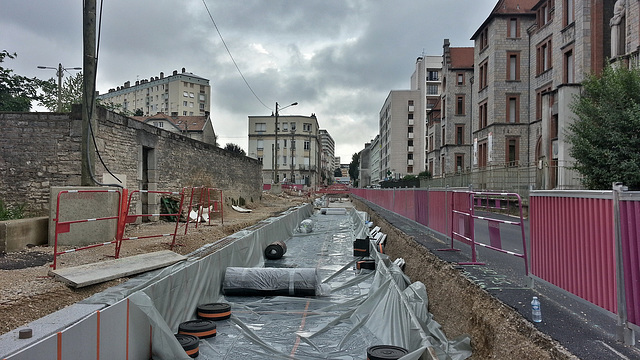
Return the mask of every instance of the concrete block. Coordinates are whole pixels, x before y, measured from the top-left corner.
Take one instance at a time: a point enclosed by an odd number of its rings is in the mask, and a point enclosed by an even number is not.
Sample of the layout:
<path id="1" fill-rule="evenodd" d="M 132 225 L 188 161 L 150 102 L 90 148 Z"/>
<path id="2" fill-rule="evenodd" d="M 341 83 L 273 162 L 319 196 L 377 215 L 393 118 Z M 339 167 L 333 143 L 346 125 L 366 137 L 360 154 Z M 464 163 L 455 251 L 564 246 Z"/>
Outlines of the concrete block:
<path id="1" fill-rule="evenodd" d="M 52 187 L 50 192 L 49 241 L 50 246 L 54 245 L 55 239 L 55 227 L 56 209 L 59 208 L 60 222 L 72 221 L 116 216 L 120 198 L 118 188 L 108 187 Z M 91 221 L 70 224 L 68 232 L 58 234 L 58 245 L 81 246 L 110 241 L 115 238 L 117 222 L 116 218 L 107 220 Z M 78 190 L 82 191 L 91 190 L 116 190 L 116 192 L 90 192 L 62 193 L 60 197 L 60 203 L 57 207 L 58 195 L 63 190 L 71 191 Z"/>
<path id="2" fill-rule="evenodd" d="M 48 239 L 48 217 L 39 217 L 35 218 L 0 221 L 0 252 L 13 252 L 22 250 L 28 245 L 43 245 L 47 243 Z"/>

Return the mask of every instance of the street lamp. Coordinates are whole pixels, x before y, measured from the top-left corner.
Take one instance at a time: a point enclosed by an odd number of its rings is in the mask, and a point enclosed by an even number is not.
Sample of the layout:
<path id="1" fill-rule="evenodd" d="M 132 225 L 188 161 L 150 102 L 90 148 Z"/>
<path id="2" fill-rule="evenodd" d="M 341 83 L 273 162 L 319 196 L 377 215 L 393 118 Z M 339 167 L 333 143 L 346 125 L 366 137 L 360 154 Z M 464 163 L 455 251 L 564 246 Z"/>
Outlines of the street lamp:
<path id="1" fill-rule="evenodd" d="M 279 182 L 280 181 L 276 181 L 277 177 L 279 164 L 278 161 L 278 126 L 278 121 L 279 111 L 298 104 L 299 103 L 295 102 L 280 109 L 279 110 L 279 105 L 276 101 L 275 108 L 275 158 L 275 162 L 273 178 L 274 184 Z"/>
<path id="2" fill-rule="evenodd" d="M 37 66 L 37 68 L 42 69 L 52 69 L 57 70 L 58 84 L 58 103 L 57 112 L 62 112 L 62 95 L 61 91 L 62 87 L 62 83 L 63 71 L 66 70 L 82 70 L 82 67 L 64 68 L 60 62 L 57 68 L 53 67 L 39 66 Z"/>

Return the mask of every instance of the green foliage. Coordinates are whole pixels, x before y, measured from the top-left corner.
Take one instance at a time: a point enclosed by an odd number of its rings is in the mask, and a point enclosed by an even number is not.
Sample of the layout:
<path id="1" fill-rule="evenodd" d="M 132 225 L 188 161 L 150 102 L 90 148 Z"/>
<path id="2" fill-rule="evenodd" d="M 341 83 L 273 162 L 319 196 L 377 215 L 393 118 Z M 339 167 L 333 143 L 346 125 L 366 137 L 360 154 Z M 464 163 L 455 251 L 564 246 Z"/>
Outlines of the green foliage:
<path id="1" fill-rule="evenodd" d="M 571 108 L 578 118 L 569 127 L 567 132 L 568 140 L 571 145 L 570 154 L 577 161 L 574 167 L 583 177 L 583 185 L 589 189 L 611 189 L 612 182 L 622 182 L 631 189 L 640 189 L 640 69 L 631 70 L 606 66 L 601 77 L 591 76 L 584 82 L 582 94 L 573 101 Z"/>
<path id="2" fill-rule="evenodd" d="M 418 176 L 412 175 L 406 175 L 401 179 L 404 181 L 410 181 L 417 180 L 418 178 Z"/>
<path id="3" fill-rule="evenodd" d="M 13 70 L 5 68 L 0 65 L 0 107 L 0 111 L 27 112 L 31 109 L 31 101 L 40 99 L 38 92 L 45 82 L 36 78 L 28 78 L 24 76 L 13 74 Z M 13 59 L 17 57 L 16 53 L 11 54 L 6 50 L 0 51 L 0 64 L 2 64 L 6 58 Z"/>
<path id="4" fill-rule="evenodd" d="M 9 220 L 22 219 L 24 216 L 25 204 L 21 204 L 16 206 L 10 206 L 6 205 L 1 199 L 0 202 L 0 221 Z"/>
<path id="5" fill-rule="evenodd" d="M 423 171 L 418 174 L 419 179 L 420 178 L 425 178 L 429 179 L 432 178 L 432 174 L 428 171 Z"/>
<path id="6" fill-rule="evenodd" d="M 357 180 L 359 176 L 359 172 L 360 154 L 355 152 L 352 156 L 352 160 L 350 164 L 349 165 L 349 174 L 351 179 Z"/>
<path id="7" fill-rule="evenodd" d="M 72 76 L 64 78 L 62 84 L 61 95 L 62 105 L 61 112 L 71 112 L 71 108 L 73 104 L 81 104 L 83 99 L 83 77 L 81 71 Z M 58 91 L 57 80 L 51 78 L 43 84 L 42 88 L 43 94 L 39 102 L 43 106 L 52 111 L 58 111 Z"/>
<path id="8" fill-rule="evenodd" d="M 139 108 L 140 109 L 136 109 L 134 113 L 134 116 L 144 116 L 144 114 L 143 110 Z"/>
<path id="9" fill-rule="evenodd" d="M 124 109 L 123 105 L 121 104 L 116 104 L 112 102 L 104 102 L 100 99 L 96 98 L 96 105 L 99 106 L 103 107 L 110 111 L 118 114 L 124 116 L 131 117 L 129 116 L 134 116 L 134 113 L 128 110 Z"/>
<path id="10" fill-rule="evenodd" d="M 245 152 L 239 145 L 231 143 L 227 143 L 224 149 L 225 150 L 234 153 L 244 156 L 247 154 Z"/>

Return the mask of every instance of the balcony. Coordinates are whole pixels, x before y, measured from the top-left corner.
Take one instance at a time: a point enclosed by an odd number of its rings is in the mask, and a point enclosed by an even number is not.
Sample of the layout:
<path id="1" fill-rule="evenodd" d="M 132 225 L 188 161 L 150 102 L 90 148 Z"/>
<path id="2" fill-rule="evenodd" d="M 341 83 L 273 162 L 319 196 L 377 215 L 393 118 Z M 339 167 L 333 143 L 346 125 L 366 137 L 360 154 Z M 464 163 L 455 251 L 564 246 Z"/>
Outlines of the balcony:
<path id="1" fill-rule="evenodd" d="M 413 139 L 414 137 L 414 133 L 408 133 L 408 137 L 409 139 Z"/>
<path id="2" fill-rule="evenodd" d="M 408 108 L 408 112 L 412 113 L 413 112 L 415 111 L 415 106 L 413 105 L 409 105 Z"/>
<path id="3" fill-rule="evenodd" d="M 414 124 L 414 119 L 408 119 L 408 124 L 409 126 L 413 126 Z"/>
<path id="4" fill-rule="evenodd" d="M 408 152 L 412 152 L 414 151 L 414 147 L 412 146 L 408 146 L 407 150 Z"/>
<path id="5" fill-rule="evenodd" d="M 412 159 L 408 159 L 407 161 L 407 165 L 409 166 L 413 166 L 414 164 L 414 160 Z"/>

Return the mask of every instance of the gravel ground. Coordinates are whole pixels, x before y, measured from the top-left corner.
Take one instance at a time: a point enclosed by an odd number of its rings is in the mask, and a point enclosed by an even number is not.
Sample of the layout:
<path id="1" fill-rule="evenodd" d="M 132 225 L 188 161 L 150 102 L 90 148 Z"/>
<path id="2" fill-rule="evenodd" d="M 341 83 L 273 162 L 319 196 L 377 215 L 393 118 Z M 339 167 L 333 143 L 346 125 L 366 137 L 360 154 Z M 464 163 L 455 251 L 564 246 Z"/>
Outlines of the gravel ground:
<path id="1" fill-rule="evenodd" d="M 107 288 L 128 280 L 123 278 L 79 289 L 74 289 L 54 280 L 48 274 L 53 258 L 53 248 L 48 246 L 37 246 L 19 252 L 0 255 L 0 333 L 3 334 L 88 297 Z M 218 218 L 211 222 L 216 225 L 209 226 L 190 224 L 186 235 L 177 236 L 174 252 L 186 255 L 206 244 L 214 242 L 262 220 L 278 214 L 287 209 L 305 202 L 308 198 L 284 195 L 280 196 L 264 194 L 262 202 L 248 204 L 243 207 L 253 210 L 251 213 L 237 213 L 229 207 L 224 209 L 224 226 Z M 61 268 L 96 262 L 110 258 L 114 253 L 114 245 L 109 245 L 62 255 L 58 259 L 58 267 Z M 123 243 L 120 256 L 124 257 L 143 253 L 169 249 L 170 238 L 150 238 L 127 241 Z M 130 225 L 126 230 L 125 236 L 139 236 L 174 232 L 175 223 L 155 222 L 138 225 Z"/>

